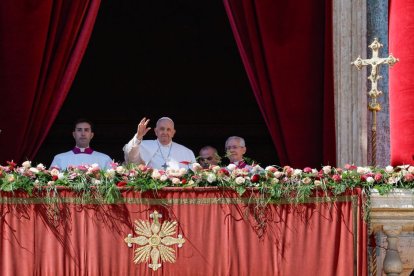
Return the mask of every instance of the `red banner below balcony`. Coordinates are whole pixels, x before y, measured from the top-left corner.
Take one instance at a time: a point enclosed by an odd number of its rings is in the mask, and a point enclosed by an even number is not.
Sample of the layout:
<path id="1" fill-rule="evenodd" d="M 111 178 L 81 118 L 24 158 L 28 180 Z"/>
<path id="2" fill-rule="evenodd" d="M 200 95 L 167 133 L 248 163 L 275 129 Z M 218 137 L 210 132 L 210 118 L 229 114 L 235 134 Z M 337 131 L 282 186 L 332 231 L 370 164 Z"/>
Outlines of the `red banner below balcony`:
<path id="1" fill-rule="evenodd" d="M 315 196 L 300 204 L 290 204 L 287 200 L 267 201 L 257 191 L 241 198 L 235 192 L 213 188 L 199 188 L 189 189 L 167 188 L 156 192 L 152 191 L 143 193 L 123 190 L 121 200 L 115 204 L 103 204 L 65 189 L 59 190 L 57 196 L 47 197 L 29 196 L 25 193 L 1 193 L 0 202 L 1 223 L 0 234 L 0 275 L 219 275 L 367 275 L 366 247 L 367 242 L 366 225 L 363 220 L 361 192 L 357 189 L 334 199 L 322 196 Z"/>

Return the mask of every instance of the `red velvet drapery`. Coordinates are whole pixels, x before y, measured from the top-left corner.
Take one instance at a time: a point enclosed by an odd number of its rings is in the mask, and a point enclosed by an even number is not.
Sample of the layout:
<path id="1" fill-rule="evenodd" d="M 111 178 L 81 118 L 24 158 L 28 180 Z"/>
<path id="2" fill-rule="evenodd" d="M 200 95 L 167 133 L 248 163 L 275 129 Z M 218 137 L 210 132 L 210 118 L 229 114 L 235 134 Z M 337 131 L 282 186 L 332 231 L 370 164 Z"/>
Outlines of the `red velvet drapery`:
<path id="1" fill-rule="evenodd" d="M 315 1 L 301 0 L 297 1 L 271 0 L 256 1 L 252 0 L 223 0 L 239 50 L 255 96 L 275 145 L 280 162 L 284 165 L 291 165 L 295 167 L 303 167 L 307 166 L 318 167 L 326 164 L 335 165 L 336 159 L 333 82 L 332 1 L 319 0 Z"/>
<path id="2" fill-rule="evenodd" d="M 32 160 L 46 136 L 67 94 L 75 76 L 90 37 L 100 4 L 100 0 L 25 1 L 4 0 L 0 2 L 0 89 L 1 93 L 0 108 L 1 113 L 0 120 L 0 165 L 11 159 L 18 162 L 28 159 Z"/>
<path id="3" fill-rule="evenodd" d="M 414 66 L 414 37 L 412 36 L 414 25 L 414 17 L 410 15 L 414 13 L 414 0 L 401 0 L 397 1 L 389 1 L 389 52 L 401 60 L 389 71 L 390 116 L 391 165 L 409 164 L 414 165 L 414 111 L 413 107 L 414 97 L 414 75 L 412 71 Z"/>
<path id="4" fill-rule="evenodd" d="M 0 275 L 216 275 L 338 275 L 367 275 L 366 242 L 366 225 L 362 219 L 362 195 L 357 189 L 330 202 L 321 194 L 302 204 L 293 205 L 283 201 L 261 205 L 252 200 L 259 194 L 252 194 L 240 199 L 233 191 L 225 191 L 213 187 L 190 189 L 167 188 L 157 192 L 138 193 L 130 191 L 122 191 L 123 203 L 114 204 L 80 203 L 75 193 L 67 190 L 59 191 L 59 200 L 54 202 L 49 198 L 31 198 L 23 193 L 0 193 Z M 123 239 L 130 233 L 135 237 L 144 235 L 134 232 L 134 221 L 139 220 L 154 222 L 149 216 L 155 210 L 162 214 L 161 222 L 177 220 L 178 226 L 172 237 L 182 234 L 185 241 L 183 247 L 171 246 L 175 251 L 176 263 L 163 262 L 158 272 L 153 272 L 146 263 L 133 264 L 134 250 L 142 246 L 135 245 L 129 249 Z"/>

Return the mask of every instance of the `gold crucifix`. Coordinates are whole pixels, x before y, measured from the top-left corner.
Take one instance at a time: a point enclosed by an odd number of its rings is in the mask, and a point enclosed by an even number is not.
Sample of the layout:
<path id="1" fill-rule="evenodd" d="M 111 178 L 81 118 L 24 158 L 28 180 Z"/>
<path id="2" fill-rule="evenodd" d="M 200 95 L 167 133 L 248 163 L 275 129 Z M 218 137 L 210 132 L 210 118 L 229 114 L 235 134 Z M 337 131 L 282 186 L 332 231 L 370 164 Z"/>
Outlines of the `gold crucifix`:
<path id="1" fill-rule="evenodd" d="M 377 102 L 377 98 L 382 95 L 382 91 L 379 91 L 377 86 L 378 82 L 382 77 L 379 73 L 379 66 L 383 64 L 387 64 L 391 67 L 400 60 L 397 58 L 393 57 L 391 53 L 387 58 L 382 58 L 378 57 L 379 49 L 383 46 L 376 37 L 373 42 L 369 46 L 372 50 L 372 57 L 369 59 L 362 59 L 359 55 L 356 60 L 350 63 L 356 66 L 358 70 L 361 70 L 363 66 L 371 65 L 371 73 L 368 78 L 371 82 L 371 90 L 367 93 L 372 101 L 368 104 L 368 108 L 372 113 L 372 126 L 371 130 L 372 134 L 371 141 L 372 166 L 376 166 L 376 127 L 377 123 L 376 112 L 381 111 L 381 105 Z"/>

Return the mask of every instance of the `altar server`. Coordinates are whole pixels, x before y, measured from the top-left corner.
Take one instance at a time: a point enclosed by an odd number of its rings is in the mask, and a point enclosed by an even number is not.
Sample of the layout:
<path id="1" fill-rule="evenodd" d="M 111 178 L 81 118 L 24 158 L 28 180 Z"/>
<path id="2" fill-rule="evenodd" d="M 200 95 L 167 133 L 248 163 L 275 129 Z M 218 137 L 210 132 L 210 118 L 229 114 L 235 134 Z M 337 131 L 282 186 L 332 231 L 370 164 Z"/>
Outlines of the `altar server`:
<path id="1" fill-rule="evenodd" d="M 173 142 L 172 140 L 176 132 L 173 120 L 168 117 L 163 117 L 158 120 L 154 129 L 157 139 L 153 140 L 143 140 L 144 135 L 152 128 L 148 127 L 149 119 L 144 117 L 138 125 L 137 132 L 131 140 L 123 148 L 126 163 L 132 163 L 143 164 L 156 169 L 165 170 L 168 168 L 175 169 L 184 168 L 188 168 L 190 163 L 196 162 L 194 152 L 183 145 Z"/>
<path id="2" fill-rule="evenodd" d="M 64 170 L 71 166 L 89 165 L 98 164 L 100 169 L 107 169 L 111 167 L 112 159 L 107 155 L 103 153 L 93 150 L 90 146 L 90 142 L 94 136 L 94 134 L 91 121 L 84 119 L 78 119 L 74 125 L 74 129 L 72 133 L 76 143 L 75 147 L 71 150 L 67 152 L 61 153 L 56 155 L 53 160 L 50 167 L 53 168 L 59 168 L 60 170 Z"/>

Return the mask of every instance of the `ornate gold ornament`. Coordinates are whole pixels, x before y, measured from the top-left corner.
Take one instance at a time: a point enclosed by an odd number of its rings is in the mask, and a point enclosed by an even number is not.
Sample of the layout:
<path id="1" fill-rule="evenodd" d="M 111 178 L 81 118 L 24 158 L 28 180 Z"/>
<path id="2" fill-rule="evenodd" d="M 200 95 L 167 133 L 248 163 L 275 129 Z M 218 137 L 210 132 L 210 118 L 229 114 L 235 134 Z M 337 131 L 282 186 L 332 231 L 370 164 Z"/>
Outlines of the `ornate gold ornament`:
<path id="1" fill-rule="evenodd" d="M 151 257 L 151 262 L 148 266 L 155 271 L 162 266 L 158 259 L 161 257 L 161 261 L 173 263 L 176 261 L 174 249 L 168 246 L 176 244 L 181 248 L 185 241 L 180 234 L 176 238 L 170 237 L 176 233 L 177 221 L 164 221 L 161 226 L 158 219 L 163 216 L 155 210 L 150 216 L 154 220 L 151 225 L 149 221 L 138 220 L 140 221 L 135 221 L 135 231 L 139 236 L 134 238 L 132 234 L 128 234 L 128 236 L 124 239 L 130 248 L 134 244 L 141 245 L 135 250 L 134 263 L 148 262 Z"/>

